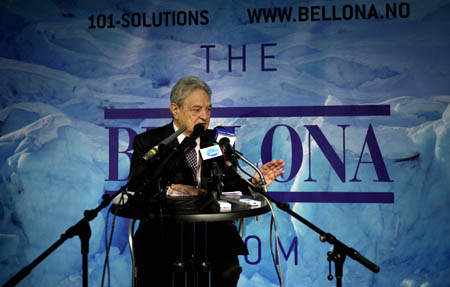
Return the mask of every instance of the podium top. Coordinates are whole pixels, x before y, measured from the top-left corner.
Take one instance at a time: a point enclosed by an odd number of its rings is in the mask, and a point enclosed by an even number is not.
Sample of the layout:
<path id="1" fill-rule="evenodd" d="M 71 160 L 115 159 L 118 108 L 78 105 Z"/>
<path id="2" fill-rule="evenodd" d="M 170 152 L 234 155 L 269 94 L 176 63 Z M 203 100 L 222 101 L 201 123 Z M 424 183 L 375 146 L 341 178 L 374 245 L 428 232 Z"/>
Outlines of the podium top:
<path id="1" fill-rule="evenodd" d="M 223 197 L 219 199 L 231 204 L 231 208 L 219 209 L 219 207 L 202 211 L 196 210 L 177 210 L 176 207 L 168 208 L 164 208 L 164 212 L 160 212 L 159 206 L 147 207 L 141 205 L 138 207 L 132 204 L 126 203 L 121 205 L 117 204 L 113 204 L 110 211 L 120 217 L 143 220 L 154 220 L 162 218 L 167 220 L 171 220 L 179 222 L 203 222 L 226 221 L 235 220 L 243 218 L 256 216 L 268 212 L 270 208 L 263 196 L 259 194 L 255 194 L 253 199 L 260 202 L 260 206 L 251 206 L 244 202 L 240 201 L 240 198 L 232 197 Z"/>

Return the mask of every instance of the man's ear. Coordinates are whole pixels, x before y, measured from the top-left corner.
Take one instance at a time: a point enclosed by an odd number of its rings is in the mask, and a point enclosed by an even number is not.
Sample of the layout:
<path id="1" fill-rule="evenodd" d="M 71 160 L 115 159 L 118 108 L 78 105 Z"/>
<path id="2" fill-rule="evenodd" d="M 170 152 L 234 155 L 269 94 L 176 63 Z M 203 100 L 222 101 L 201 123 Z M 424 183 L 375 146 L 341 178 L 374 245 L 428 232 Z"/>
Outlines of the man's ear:
<path id="1" fill-rule="evenodd" d="M 179 112 L 180 109 L 178 105 L 174 103 L 171 103 L 170 106 L 170 110 L 172 114 L 172 117 L 177 120 L 178 120 L 178 116 Z"/>

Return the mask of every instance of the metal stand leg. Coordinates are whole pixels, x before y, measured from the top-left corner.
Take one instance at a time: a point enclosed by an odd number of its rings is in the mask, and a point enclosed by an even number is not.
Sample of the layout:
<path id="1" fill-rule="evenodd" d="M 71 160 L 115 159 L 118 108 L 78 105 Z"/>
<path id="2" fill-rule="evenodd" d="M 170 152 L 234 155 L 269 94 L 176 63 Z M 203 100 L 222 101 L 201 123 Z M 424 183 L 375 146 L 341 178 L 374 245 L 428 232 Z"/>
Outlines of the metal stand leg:
<path id="1" fill-rule="evenodd" d="M 184 223 L 177 223 L 177 238 L 179 242 L 178 249 L 178 254 L 177 258 L 173 258 L 174 262 L 170 262 L 171 276 L 171 286 L 174 287 L 180 286 L 181 282 L 184 282 L 183 286 L 188 287 L 187 267 L 188 267 L 185 261 L 184 254 Z"/>
<path id="2" fill-rule="evenodd" d="M 242 239 L 245 232 L 245 219 L 243 218 L 242 217 L 239 221 L 239 234 Z"/>
<path id="3" fill-rule="evenodd" d="M 128 238 L 130 251 L 132 262 L 132 287 L 135 287 L 136 277 L 136 272 L 135 259 L 134 252 L 133 241 L 134 229 L 136 220 L 134 219 L 133 218 L 130 222 L 129 227 Z"/>
<path id="4" fill-rule="evenodd" d="M 204 225 L 204 260 L 203 264 L 204 268 L 206 268 L 208 275 L 208 286 L 211 287 L 211 265 L 208 261 L 208 256 L 207 251 L 208 245 L 207 247 L 208 240 L 207 236 L 208 228 L 207 229 L 208 223 L 205 222 Z"/>
<path id="5" fill-rule="evenodd" d="M 203 240 L 200 240 L 202 246 L 198 246 L 203 250 L 198 249 L 199 253 L 195 255 L 194 261 L 195 259 L 194 271 L 196 275 L 197 279 L 195 287 L 201 282 L 201 286 L 205 286 L 204 283 L 206 279 L 207 286 L 211 287 L 211 264 L 208 260 L 208 251 L 207 253 L 208 245 L 208 223 L 205 222 L 200 224 L 203 225 Z"/>
<path id="6" fill-rule="evenodd" d="M 207 236 L 208 232 L 208 228 L 207 223 L 179 223 L 178 230 L 178 235 L 179 243 L 178 250 L 179 254 L 175 261 L 171 263 L 172 272 L 171 276 L 172 280 L 171 285 L 173 287 L 178 286 L 191 287 L 206 286 L 202 284 L 207 282 L 207 286 L 211 287 L 212 283 L 211 278 L 211 263 L 208 262 L 208 256 L 207 252 L 208 246 L 208 240 Z M 201 234 L 203 230 L 205 234 Z M 184 235 L 189 234 L 189 237 Z M 181 274 L 183 277 L 179 278 Z"/>
<path id="7" fill-rule="evenodd" d="M 197 228 L 195 221 L 193 224 L 193 245 L 192 262 L 191 271 L 193 279 L 193 286 L 198 287 L 198 278 L 199 280 L 198 272 L 196 264 L 197 258 L 196 243 L 197 245 L 196 234 L 197 233 L 196 226 Z"/>

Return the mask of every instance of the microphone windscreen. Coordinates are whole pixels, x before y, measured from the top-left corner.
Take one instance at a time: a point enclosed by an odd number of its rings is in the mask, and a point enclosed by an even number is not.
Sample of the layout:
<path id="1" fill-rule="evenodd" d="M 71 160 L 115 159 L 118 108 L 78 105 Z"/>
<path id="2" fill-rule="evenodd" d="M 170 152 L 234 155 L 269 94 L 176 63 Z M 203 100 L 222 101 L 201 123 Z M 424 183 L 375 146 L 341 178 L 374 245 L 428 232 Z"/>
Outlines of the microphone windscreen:
<path id="1" fill-rule="evenodd" d="M 192 138 L 196 138 L 200 136 L 204 131 L 205 129 L 204 125 L 199 123 L 195 125 L 191 136 Z"/>
<path id="2" fill-rule="evenodd" d="M 219 145 L 222 146 L 228 144 L 230 144 L 230 139 L 227 137 L 222 137 L 219 141 Z"/>

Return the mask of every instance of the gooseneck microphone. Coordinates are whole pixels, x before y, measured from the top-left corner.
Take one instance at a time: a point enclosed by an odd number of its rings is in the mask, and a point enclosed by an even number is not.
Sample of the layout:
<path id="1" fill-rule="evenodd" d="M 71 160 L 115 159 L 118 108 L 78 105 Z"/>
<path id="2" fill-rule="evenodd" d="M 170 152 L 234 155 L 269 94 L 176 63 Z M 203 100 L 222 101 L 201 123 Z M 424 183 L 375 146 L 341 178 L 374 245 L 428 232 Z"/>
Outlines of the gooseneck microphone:
<path id="1" fill-rule="evenodd" d="M 157 154 L 160 147 L 169 144 L 182 133 L 186 130 L 186 126 L 184 125 L 168 137 L 163 140 L 157 145 L 156 145 L 146 153 L 144 155 L 142 158 L 146 161 L 150 159 L 156 155 Z"/>
<path id="2" fill-rule="evenodd" d="M 267 189 L 266 182 L 264 176 L 258 167 L 257 167 L 241 153 L 232 147 L 228 138 L 224 137 L 224 138 L 220 139 L 219 143 L 222 148 L 224 151 L 225 157 L 227 157 L 226 163 L 227 167 L 231 168 L 239 175 L 236 171 L 237 161 L 239 159 L 243 161 L 253 169 L 257 172 L 260 177 L 261 185 L 262 189 L 267 193 Z M 241 177 L 243 180 L 250 184 L 250 186 L 255 187 L 257 187 L 255 185 L 251 183 L 247 180 Z"/>

